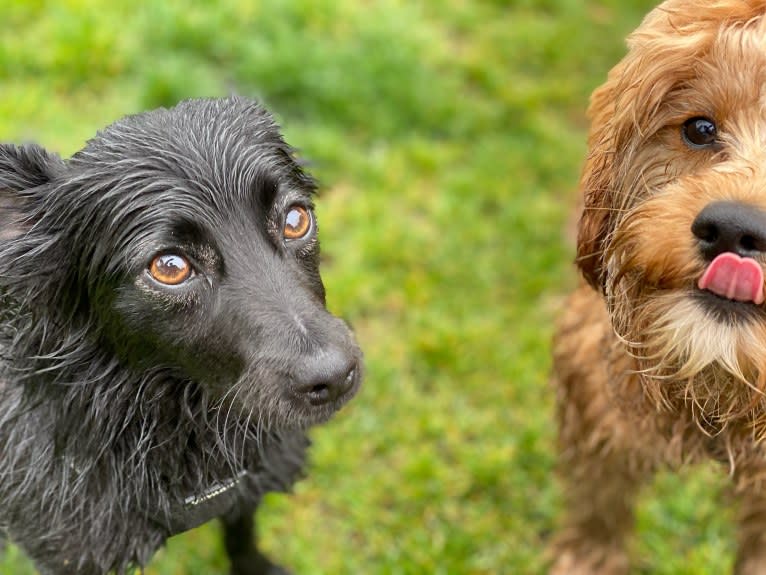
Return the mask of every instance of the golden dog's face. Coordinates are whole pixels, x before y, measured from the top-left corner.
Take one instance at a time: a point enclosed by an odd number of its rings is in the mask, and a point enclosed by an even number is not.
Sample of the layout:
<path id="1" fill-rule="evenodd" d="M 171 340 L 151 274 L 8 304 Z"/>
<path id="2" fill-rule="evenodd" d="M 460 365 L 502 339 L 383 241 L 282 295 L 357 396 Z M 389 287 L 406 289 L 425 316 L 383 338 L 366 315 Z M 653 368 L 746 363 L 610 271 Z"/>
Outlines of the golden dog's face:
<path id="1" fill-rule="evenodd" d="M 692 399 L 700 410 L 720 420 L 739 416 L 760 402 L 766 387 L 766 313 L 763 270 L 766 265 L 766 1 L 686 1 L 668 1 L 651 13 L 629 40 L 629 54 L 611 71 L 607 82 L 594 93 L 591 105 L 590 151 L 581 182 L 585 202 L 578 240 L 578 263 L 588 281 L 604 292 L 615 329 L 637 359 L 646 384 L 660 402 Z"/>

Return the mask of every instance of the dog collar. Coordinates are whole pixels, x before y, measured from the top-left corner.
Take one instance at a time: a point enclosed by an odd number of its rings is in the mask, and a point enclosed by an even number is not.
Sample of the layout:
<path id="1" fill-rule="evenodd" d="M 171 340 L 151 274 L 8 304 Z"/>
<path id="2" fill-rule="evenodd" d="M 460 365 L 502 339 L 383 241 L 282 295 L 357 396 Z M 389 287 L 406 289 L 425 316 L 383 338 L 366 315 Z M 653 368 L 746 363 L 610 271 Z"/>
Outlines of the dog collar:
<path id="1" fill-rule="evenodd" d="M 224 495 L 229 491 L 237 486 L 246 473 L 244 470 L 235 477 L 215 484 L 200 494 L 192 494 L 184 499 L 184 507 L 191 509 L 199 506 L 219 497 Z"/>
<path id="2" fill-rule="evenodd" d="M 193 493 L 185 497 L 182 503 L 170 509 L 168 513 L 156 518 L 161 523 L 167 526 L 172 534 L 178 533 L 192 529 L 210 520 L 223 514 L 234 505 L 241 495 L 240 488 L 243 478 L 247 475 L 247 471 L 242 470 L 234 477 L 214 483 L 210 487 L 199 493 Z"/>
<path id="3" fill-rule="evenodd" d="M 233 477 L 216 482 L 203 491 L 190 494 L 183 498 L 181 503 L 170 507 L 167 512 L 159 513 L 150 513 L 149 517 L 155 522 L 167 528 L 171 535 L 183 532 L 194 528 L 222 515 L 231 508 L 241 495 L 240 487 L 243 479 L 248 475 L 247 470 L 242 470 Z M 67 463 L 70 469 L 78 475 L 82 473 L 81 468 L 71 458 Z M 0 541 L 2 541 L 2 530 L 0 530 Z"/>

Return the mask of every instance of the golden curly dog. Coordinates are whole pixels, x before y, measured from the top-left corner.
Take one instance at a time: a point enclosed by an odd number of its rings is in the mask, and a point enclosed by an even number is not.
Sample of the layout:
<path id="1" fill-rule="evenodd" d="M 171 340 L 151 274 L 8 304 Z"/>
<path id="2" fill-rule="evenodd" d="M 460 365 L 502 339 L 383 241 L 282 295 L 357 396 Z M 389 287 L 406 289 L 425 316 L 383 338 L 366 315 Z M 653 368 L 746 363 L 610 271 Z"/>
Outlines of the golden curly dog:
<path id="1" fill-rule="evenodd" d="M 560 465 L 566 486 L 567 515 L 554 547 L 553 574 L 620 574 L 629 571 L 624 542 L 632 527 L 632 501 L 637 490 L 660 467 L 714 458 L 731 474 L 740 504 L 738 553 L 735 570 L 739 574 L 766 574 L 766 313 L 763 270 L 766 263 L 766 0 L 669 0 L 651 12 L 628 40 L 629 51 L 591 98 L 589 152 L 581 181 L 584 208 L 579 227 L 577 263 L 587 281 L 570 296 L 553 346 L 560 432 Z"/>

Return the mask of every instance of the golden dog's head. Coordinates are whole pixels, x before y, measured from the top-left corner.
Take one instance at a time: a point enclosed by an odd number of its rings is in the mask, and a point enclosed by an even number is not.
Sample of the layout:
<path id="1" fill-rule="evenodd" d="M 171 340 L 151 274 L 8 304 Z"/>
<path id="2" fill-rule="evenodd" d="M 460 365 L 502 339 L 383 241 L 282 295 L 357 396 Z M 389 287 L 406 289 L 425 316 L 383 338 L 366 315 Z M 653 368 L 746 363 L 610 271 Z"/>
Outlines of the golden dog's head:
<path id="1" fill-rule="evenodd" d="M 590 110 L 592 124 L 588 156 L 581 182 L 584 204 L 578 239 L 578 265 L 589 282 L 604 293 L 616 331 L 637 359 L 646 389 L 660 403 L 692 402 L 700 416 L 720 423 L 749 414 L 750 421 L 766 418 L 766 311 L 763 270 L 766 265 L 766 0 L 671 0 L 654 9 L 628 40 L 629 54 L 610 72 L 607 82 L 593 93 Z"/>

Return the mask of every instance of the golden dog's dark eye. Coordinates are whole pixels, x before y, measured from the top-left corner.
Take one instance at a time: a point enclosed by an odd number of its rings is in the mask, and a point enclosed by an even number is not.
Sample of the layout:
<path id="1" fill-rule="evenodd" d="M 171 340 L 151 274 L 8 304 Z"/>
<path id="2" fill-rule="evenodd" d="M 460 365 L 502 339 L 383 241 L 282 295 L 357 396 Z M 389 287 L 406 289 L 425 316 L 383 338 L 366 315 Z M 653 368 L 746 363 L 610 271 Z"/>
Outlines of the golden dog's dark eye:
<path id="1" fill-rule="evenodd" d="M 709 118 L 701 117 L 693 117 L 684 122 L 682 129 L 682 135 L 685 142 L 692 148 L 702 148 L 711 146 L 715 144 L 717 140 L 717 128 L 715 122 Z"/>
<path id="2" fill-rule="evenodd" d="M 148 271 L 152 278 L 160 283 L 173 286 L 178 285 L 190 278 L 192 274 L 192 267 L 188 261 L 182 256 L 174 254 L 165 254 L 154 257 L 149 266 Z"/>
<path id="3" fill-rule="evenodd" d="M 308 209 L 302 206 L 294 205 L 287 211 L 283 232 L 284 239 L 293 240 L 304 238 L 312 230 L 312 216 Z"/>

